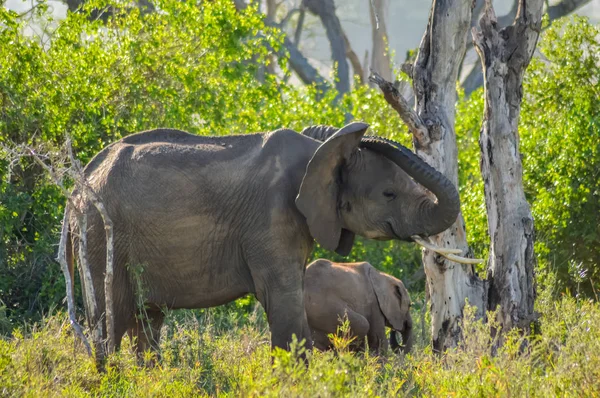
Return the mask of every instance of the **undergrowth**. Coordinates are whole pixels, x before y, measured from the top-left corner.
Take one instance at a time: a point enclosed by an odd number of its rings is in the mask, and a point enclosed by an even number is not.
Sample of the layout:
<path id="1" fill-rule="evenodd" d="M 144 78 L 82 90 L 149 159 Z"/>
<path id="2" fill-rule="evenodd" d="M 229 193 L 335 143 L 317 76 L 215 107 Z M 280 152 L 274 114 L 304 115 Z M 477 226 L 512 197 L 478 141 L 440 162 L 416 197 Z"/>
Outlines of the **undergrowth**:
<path id="1" fill-rule="evenodd" d="M 523 337 L 515 333 L 507 334 L 503 345 L 492 355 L 493 340 L 489 337 L 493 322 L 486 324 L 473 320 L 473 310 L 466 310 L 464 329 L 465 341 L 460 347 L 441 356 L 432 353 L 422 335 L 410 355 L 393 354 L 380 358 L 367 354 L 309 352 L 309 367 L 296 359 L 303 349 L 301 344 L 295 344 L 290 352 L 270 349 L 269 334 L 262 310 L 257 308 L 244 318 L 229 319 L 226 312 L 182 312 L 170 314 L 162 335 L 162 358 L 155 367 L 139 366 L 129 341 L 125 339 L 123 349 L 109 358 L 107 373 L 99 373 L 74 337 L 65 314 L 56 314 L 46 318 L 43 323 L 14 330 L 11 338 L 0 340 L 0 396 L 169 396 L 274 396 L 320 396 L 482 396 L 600 396 L 600 304 L 565 296 L 557 301 L 539 299 L 541 334 L 531 337 Z M 147 352 L 147 361 L 153 355 Z"/>

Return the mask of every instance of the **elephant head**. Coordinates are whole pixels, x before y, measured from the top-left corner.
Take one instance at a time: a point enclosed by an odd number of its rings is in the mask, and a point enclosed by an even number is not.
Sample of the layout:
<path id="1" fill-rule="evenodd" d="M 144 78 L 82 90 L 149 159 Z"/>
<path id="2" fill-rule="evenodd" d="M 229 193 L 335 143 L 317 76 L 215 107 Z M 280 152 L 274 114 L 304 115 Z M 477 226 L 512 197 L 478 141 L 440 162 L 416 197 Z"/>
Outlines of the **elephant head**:
<path id="1" fill-rule="evenodd" d="M 390 333 L 390 345 L 393 350 L 400 348 L 406 353 L 410 351 L 413 343 L 412 328 L 412 318 L 410 314 L 410 297 L 402 281 L 390 275 L 381 273 L 374 268 L 370 268 L 369 273 L 369 277 L 378 302 L 379 307 L 386 321 L 386 325 L 392 329 Z M 402 345 L 398 344 L 396 332 L 400 332 L 402 336 Z"/>
<path id="2" fill-rule="evenodd" d="M 431 236 L 442 232 L 453 224 L 459 214 L 459 195 L 453 183 L 406 148 L 392 141 L 373 137 L 364 137 L 368 124 L 355 122 L 340 129 L 316 125 L 301 132 L 322 142 L 308 164 L 295 204 L 306 218 L 311 234 L 319 244 L 329 250 L 334 250 L 345 256 L 350 252 L 356 234 L 372 239 L 386 240 L 391 239 L 410 240 L 413 235 Z M 427 191 L 433 193 L 437 200 L 433 201 Z"/>

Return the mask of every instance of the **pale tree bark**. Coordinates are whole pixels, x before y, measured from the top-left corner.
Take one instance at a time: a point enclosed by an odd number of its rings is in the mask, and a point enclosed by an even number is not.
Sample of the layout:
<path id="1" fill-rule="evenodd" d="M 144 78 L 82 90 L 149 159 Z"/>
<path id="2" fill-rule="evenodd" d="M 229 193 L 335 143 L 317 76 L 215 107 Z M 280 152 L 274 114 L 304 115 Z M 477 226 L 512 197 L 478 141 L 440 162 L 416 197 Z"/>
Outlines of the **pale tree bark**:
<path id="1" fill-rule="evenodd" d="M 32 149 L 28 148 L 27 152 L 46 171 L 67 198 L 67 204 L 62 228 L 60 246 L 58 252 L 58 259 L 65 275 L 68 310 L 71 323 L 77 335 L 81 338 L 89 354 L 90 350 L 89 344 L 81 332 L 81 328 L 74 318 L 73 280 L 66 259 L 66 254 L 68 227 L 70 212 L 73 211 L 79 228 L 79 264 L 82 270 L 84 282 L 84 296 L 86 301 L 89 318 L 95 320 L 99 320 L 96 296 L 92 282 L 91 274 L 87 257 L 87 216 L 73 200 L 72 196 L 64 186 L 63 178 L 66 174 L 73 179 L 77 188 L 93 205 L 99 213 L 103 221 L 106 240 L 106 263 L 104 283 L 105 317 L 107 336 L 106 343 L 102 338 L 101 322 L 95 325 L 90 325 L 94 344 L 101 352 L 96 351 L 97 359 L 103 359 L 105 355 L 114 352 L 115 345 L 114 326 L 113 284 L 114 266 L 114 241 L 113 224 L 101 199 L 87 182 L 79 161 L 73 155 L 70 138 L 66 142 L 67 151 L 71 167 L 63 170 L 62 177 L 50 166 L 46 165 L 38 155 Z"/>
<path id="2" fill-rule="evenodd" d="M 372 56 L 370 68 L 374 70 L 387 81 L 393 81 L 393 79 L 389 49 L 387 29 L 387 17 L 389 9 L 389 0 L 368 0 L 370 3 L 370 14 L 372 30 Z"/>
<path id="3" fill-rule="evenodd" d="M 412 76 L 417 110 L 410 109 L 409 105 L 392 84 L 376 77 L 372 80 L 380 86 L 386 99 L 399 114 L 411 132 L 416 153 L 428 163 L 444 174 L 458 187 L 458 168 L 456 138 L 454 128 L 457 78 L 460 65 L 466 46 L 467 33 L 470 26 L 472 0 L 434 0 L 426 31 L 421 42 L 417 58 L 412 66 L 403 65 L 403 71 Z M 472 264 L 458 263 L 433 250 L 425 249 L 422 254 L 432 317 L 432 344 L 435 352 L 441 352 L 447 348 L 456 346 L 461 337 L 460 323 L 466 299 L 477 308 L 477 316 L 482 317 L 486 308 L 486 284 L 476 275 Z M 457 249 L 462 257 L 473 257 L 466 241 L 466 232 L 463 218 L 460 214 L 455 222 L 447 231 L 430 238 L 436 246 L 448 249 Z"/>
<path id="4" fill-rule="evenodd" d="M 472 0 L 434 0 L 426 31 L 421 42 L 417 58 L 412 69 L 413 84 L 416 101 L 416 110 L 427 129 L 427 135 L 423 139 L 413 138 L 416 153 L 422 158 L 445 175 L 458 187 L 458 168 L 456 138 L 454 129 L 456 94 L 456 83 L 461 60 L 466 48 L 467 33 L 470 26 Z M 433 350 L 440 351 L 455 346 L 460 339 L 460 322 L 466 298 L 478 309 L 477 316 L 483 316 L 486 306 L 486 291 L 484 282 L 478 278 L 472 265 L 455 263 L 429 250 L 423 250 L 423 262 L 429 287 L 432 319 Z M 431 239 L 439 246 L 460 249 L 462 255 L 468 257 L 473 255 L 466 242 L 466 229 L 461 213 L 452 227 Z"/>
<path id="5" fill-rule="evenodd" d="M 569 15 L 590 2 L 592 0 L 563 0 L 547 8 L 548 17 L 550 21 Z M 463 88 L 466 96 L 470 96 L 471 93 L 479 88 L 483 85 L 483 73 L 481 63 L 478 62 L 473 65 L 466 77 L 462 80 L 461 85 Z M 514 0 L 511 10 L 507 14 L 497 18 L 497 26 L 504 27 L 510 25 L 517 15 L 519 0 Z M 477 0 L 472 19 L 472 26 L 476 26 L 476 23 L 484 7 L 485 0 Z M 473 47 L 471 43 L 466 48 Z"/>
<path id="6" fill-rule="evenodd" d="M 79 161 L 74 157 L 69 138 L 65 141 L 71 168 L 64 167 L 66 160 L 60 159 L 54 162 L 59 167 L 46 164 L 40 155 L 30 147 L 20 146 L 14 150 L 3 145 L 3 149 L 17 159 L 26 156 L 31 157 L 42 169 L 46 171 L 56 186 L 60 189 L 67 199 L 57 257 L 64 275 L 66 284 L 66 295 L 69 319 L 77 337 L 81 339 L 89 355 L 93 354 L 91 348 L 76 318 L 74 296 L 74 276 L 67 260 L 67 256 L 74 253 L 67 253 L 69 233 L 78 235 L 78 263 L 82 271 L 83 281 L 83 292 L 88 314 L 90 320 L 99 320 L 101 315 L 105 316 L 107 332 L 107 340 L 103 341 L 101 321 L 90 326 L 92 339 L 97 349 L 96 354 L 97 361 L 103 359 L 106 354 L 114 352 L 114 332 L 113 289 L 114 251 L 113 224 L 101 199 L 87 183 Z M 93 205 L 97 209 L 103 220 L 106 239 L 106 263 L 104 283 L 105 303 L 105 314 L 99 314 L 98 307 L 87 256 L 87 215 L 81 208 L 82 198 L 76 203 L 70 192 L 66 189 L 64 182 L 67 177 L 72 179 L 76 187 Z M 78 231 L 70 230 L 69 221 L 72 215 L 76 216 Z M 43 158 L 51 158 L 46 154 Z"/>
<path id="7" fill-rule="evenodd" d="M 476 315 L 483 318 L 485 310 L 496 310 L 499 304 L 498 318 L 504 330 L 519 327 L 527 332 L 536 315 L 533 310 L 535 296 L 534 273 L 535 258 L 533 250 L 534 234 L 533 221 L 522 187 L 522 170 L 518 148 L 518 119 L 522 96 L 522 77 L 536 46 L 540 28 L 543 0 L 520 0 L 517 16 L 512 26 L 501 28 L 497 26 L 490 0 L 486 0 L 486 10 L 481 23 L 482 32 L 472 32 L 485 69 L 486 108 L 480 143 L 482 154 L 482 173 L 485 184 L 486 202 L 491 243 L 488 265 L 488 280 L 482 280 L 476 275 L 472 266 L 449 261 L 448 256 L 438 255 L 439 251 L 424 250 L 423 260 L 431 304 L 433 349 L 437 352 L 455 346 L 461 337 L 460 325 L 465 300 L 477 307 Z M 455 84 L 460 61 L 465 50 L 465 35 L 470 25 L 470 1 L 434 0 L 427 29 L 424 36 L 414 65 L 402 69 L 412 76 L 416 100 L 416 111 L 412 111 L 406 102 L 391 83 L 376 77 L 372 78 L 381 88 L 387 101 L 396 109 L 411 131 L 416 153 L 457 184 L 457 152 L 454 128 L 454 116 L 456 97 Z M 461 254 L 468 257 L 470 253 L 466 243 L 464 221 L 460 215 L 455 224 L 445 232 L 431 238 L 437 246 L 461 249 Z"/>
<path id="8" fill-rule="evenodd" d="M 540 32 L 542 11 L 544 0 L 519 0 L 518 12 L 513 25 L 503 28 L 498 26 L 491 0 L 486 0 L 485 10 L 480 21 L 480 29 L 473 28 L 473 39 L 484 69 L 485 111 L 480 137 L 481 159 L 481 169 L 484 185 L 489 235 L 491 239 L 490 254 L 488 262 L 489 298 L 489 308 L 493 310 L 500 306 L 497 316 L 504 331 L 517 326 L 528 331 L 531 323 L 535 318 L 534 309 L 535 289 L 534 268 L 535 264 L 534 247 L 534 225 L 530 207 L 525 197 L 522 180 L 522 167 L 519 150 L 518 124 L 523 92 L 523 76 L 534 52 Z"/>

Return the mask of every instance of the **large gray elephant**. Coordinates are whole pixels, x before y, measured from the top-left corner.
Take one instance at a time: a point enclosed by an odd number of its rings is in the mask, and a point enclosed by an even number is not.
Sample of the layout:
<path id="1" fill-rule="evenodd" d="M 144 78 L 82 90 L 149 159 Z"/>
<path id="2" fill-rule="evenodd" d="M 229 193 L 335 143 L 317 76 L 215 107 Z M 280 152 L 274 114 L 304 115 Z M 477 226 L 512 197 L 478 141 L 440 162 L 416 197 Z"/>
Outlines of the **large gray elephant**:
<path id="1" fill-rule="evenodd" d="M 162 308 L 204 308 L 223 304 L 250 293 L 254 294 L 265 309 L 272 335 L 272 346 L 287 348 L 294 333 L 310 347 L 310 332 L 304 307 L 303 288 L 304 270 L 315 240 L 325 248 L 345 255 L 350 252 L 356 234 L 373 239 L 396 239 L 410 241 L 413 235 L 429 236 L 445 230 L 456 220 L 459 210 L 459 195 L 451 182 L 401 145 L 384 139 L 363 137 L 368 127 L 366 123 L 354 122 L 340 129 L 326 126 L 307 127 L 301 134 L 285 129 L 259 134 L 207 137 L 170 129 L 158 129 L 128 136 L 108 146 L 93 158 L 84 170 L 89 184 L 101 198 L 114 224 L 114 274 L 113 293 L 116 348 L 127 330 L 145 331 L 140 338 L 156 348 L 163 317 Z M 105 235 L 102 220 L 91 201 L 76 191 L 72 199 L 88 216 L 88 257 L 99 316 L 87 320 L 93 328 L 99 321 L 106 339 L 104 312 Z M 72 249 L 77 254 L 77 224 L 74 212 L 67 209 Z M 141 293 L 147 317 L 141 322 L 137 316 Z M 100 362 L 104 356 L 103 345 L 96 342 L 96 355 Z M 137 281 L 131 275 L 131 267 L 141 267 Z M 138 282 L 144 289 L 136 292 Z M 427 190 L 436 196 L 435 202 Z"/>
<path id="2" fill-rule="evenodd" d="M 323 350 L 331 348 L 331 343 L 328 336 L 337 332 L 341 320 L 347 319 L 351 334 L 355 339 L 349 347 L 356 351 L 364 348 L 365 337 L 370 349 L 376 352 L 386 352 L 388 347 L 385 326 L 391 328 L 390 343 L 394 349 L 401 348 L 406 354 L 413 345 L 412 320 L 410 313 L 410 297 L 402 281 L 388 274 L 379 271 L 367 262 L 351 263 L 336 263 L 323 259 L 318 259 L 307 266 L 304 283 L 305 289 L 305 304 L 308 322 L 313 338 L 313 343 L 316 348 Z M 402 345 L 398 342 L 396 332 L 402 335 Z"/>

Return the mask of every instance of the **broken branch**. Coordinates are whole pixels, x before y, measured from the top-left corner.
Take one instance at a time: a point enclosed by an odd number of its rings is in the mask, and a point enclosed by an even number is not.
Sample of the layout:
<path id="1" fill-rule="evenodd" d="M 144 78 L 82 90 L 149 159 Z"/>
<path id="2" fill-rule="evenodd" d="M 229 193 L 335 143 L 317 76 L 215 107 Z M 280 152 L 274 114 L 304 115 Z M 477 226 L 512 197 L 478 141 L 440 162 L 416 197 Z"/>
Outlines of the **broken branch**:
<path id="1" fill-rule="evenodd" d="M 424 147 L 429 144 L 429 133 L 427 128 L 417 113 L 412 109 L 393 84 L 381 77 L 378 73 L 371 70 L 371 75 L 368 80 L 376 84 L 377 84 L 383 93 L 386 100 L 398 114 L 403 121 L 408 127 L 420 147 Z"/>

